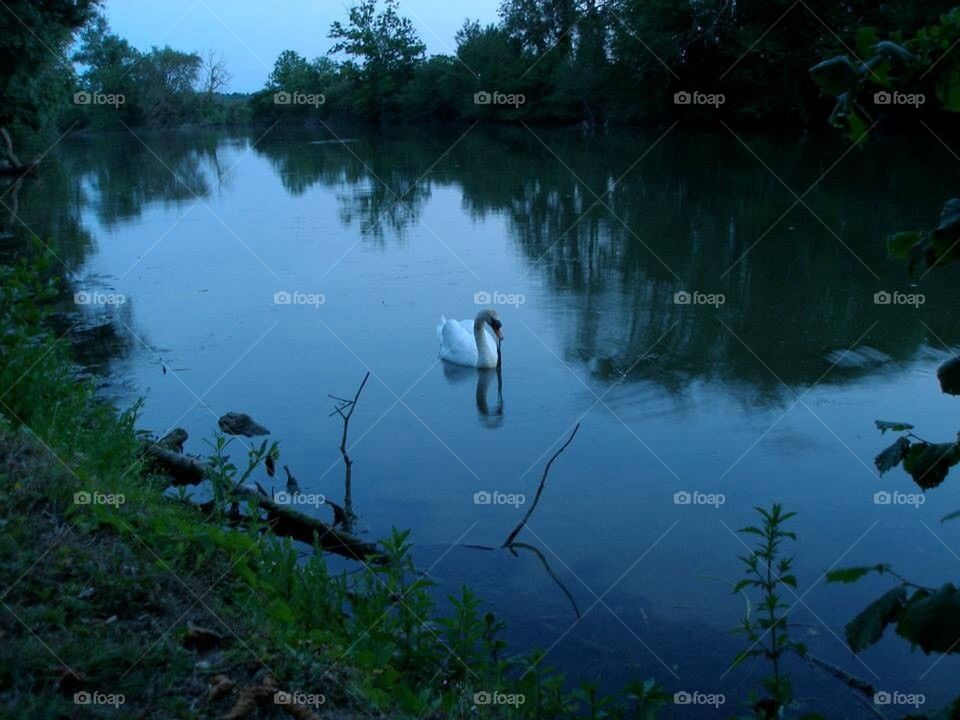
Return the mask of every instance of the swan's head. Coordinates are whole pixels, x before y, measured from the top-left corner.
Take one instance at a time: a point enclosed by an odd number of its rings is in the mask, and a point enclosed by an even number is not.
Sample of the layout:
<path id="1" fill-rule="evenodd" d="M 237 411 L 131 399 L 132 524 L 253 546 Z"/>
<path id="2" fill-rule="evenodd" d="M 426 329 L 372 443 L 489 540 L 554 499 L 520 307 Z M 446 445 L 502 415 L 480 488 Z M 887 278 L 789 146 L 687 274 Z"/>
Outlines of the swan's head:
<path id="1" fill-rule="evenodd" d="M 498 339 L 503 340 L 502 324 L 496 311 L 492 309 L 485 309 L 478 313 L 475 319 L 475 329 L 485 323 L 489 325 Z"/>

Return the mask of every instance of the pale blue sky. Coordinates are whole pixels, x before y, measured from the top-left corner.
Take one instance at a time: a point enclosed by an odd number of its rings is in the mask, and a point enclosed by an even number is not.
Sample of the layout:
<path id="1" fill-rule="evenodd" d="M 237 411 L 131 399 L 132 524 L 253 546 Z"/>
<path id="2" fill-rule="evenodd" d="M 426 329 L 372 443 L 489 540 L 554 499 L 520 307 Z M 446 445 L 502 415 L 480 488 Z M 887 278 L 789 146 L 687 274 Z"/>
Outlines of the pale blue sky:
<path id="1" fill-rule="evenodd" d="M 326 53 L 331 44 L 327 37 L 330 24 L 335 20 L 345 20 L 351 1 L 345 0 L 106 0 L 105 11 L 113 31 L 142 51 L 154 45 L 168 45 L 183 51 L 217 50 L 224 56 L 233 76 L 230 90 L 253 91 L 262 87 L 277 55 L 285 49 L 292 49 L 310 58 Z M 400 11 L 413 22 L 431 54 L 453 52 L 455 33 L 467 17 L 486 23 L 496 21 L 500 0 L 400 0 Z"/>

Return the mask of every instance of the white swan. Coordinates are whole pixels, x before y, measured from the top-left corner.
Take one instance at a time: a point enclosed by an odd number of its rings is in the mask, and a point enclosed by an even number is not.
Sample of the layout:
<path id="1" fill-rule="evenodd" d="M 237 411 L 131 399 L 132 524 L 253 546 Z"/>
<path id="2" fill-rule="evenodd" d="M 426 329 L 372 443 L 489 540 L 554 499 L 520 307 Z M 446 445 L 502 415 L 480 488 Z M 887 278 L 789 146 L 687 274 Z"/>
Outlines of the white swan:
<path id="1" fill-rule="evenodd" d="M 497 339 L 502 339 L 502 325 L 495 310 L 487 309 L 479 312 L 473 321 L 448 320 L 442 315 L 437 330 L 440 347 L 439 355 L 442 359 L 454 364 L 480 368 L 496 368 L 498 359 L 496 345 L 492 336 L 486 332 L 485 325 L 489 325 Z"/>

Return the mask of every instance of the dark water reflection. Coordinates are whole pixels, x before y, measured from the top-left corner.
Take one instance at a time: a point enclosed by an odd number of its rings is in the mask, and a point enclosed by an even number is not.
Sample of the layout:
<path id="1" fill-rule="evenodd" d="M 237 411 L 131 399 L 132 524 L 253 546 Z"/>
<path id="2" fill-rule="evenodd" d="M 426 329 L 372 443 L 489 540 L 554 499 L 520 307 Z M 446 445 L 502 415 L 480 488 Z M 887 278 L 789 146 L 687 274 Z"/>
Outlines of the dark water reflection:
<path id="1" fill-rule="evenodd" d="M 911 657 L 894 638 L 854 659 L 841 642 L 843 625 L 884 583 L 838 588 L 824 584 L 821 574 L 835 564 L 893 562 L 918 582 L 941 584 L 955 573 L 960 528 L 938 523 L 958 502 L 949 482 L 917 509 L 874 505 L 876 490 L 913 492 L 905 475 L 876 478 L 870 466 L 883 441 L 871 427 L 875 417 L 915 421 L 929 437 L 953 437 L 956 406 L 937 393 L 934 369 L 960 336 L 953 271 L 934 272 L 912 288 L 900 263 L 887 259 L 882 238 L 892 230 L 931 225 L 957 180 L 958 165 L 931 139 L 851 151 L 840 139 L 736 137 L 731 133 L 605 134 L 477 127 L 466 133 L 419 130 L 396 133 L 184 133 L 77 137 L 64 140 L 40 180 L 19 188 L 19 217 L 53 248 L 78 287 L 117 291 L 128 299 L 120 308 L 79 308 L 90 337 L 81 346 L 83 362 L 111 380 L 110 394 L 125 402 L 146 394 L 144 425 L 160 431 L 177 424 L 189 429 L 196 452 L 226 410 L 248 411 L 272 429 L 305 492 L 337 493 L 339 431 L 325 395 L 352 393 L 367 368 L 374 372 L 351 425 L 354 505 L 368 533 L 381 536 L 393 525 L 413 528 L 420 562 L 450 593 L 468 581 L 508 620 L 516 646 L 551 648 L 548 659 L 576 677 L 616 684 L 631 674 L 659 677 L 671 687 L 743 697 L 763 668 L 724 674 L 740 643 L 726 632 L 743 614 L 743 604 L 722 581 L 738 574 L 736 529 L 752 522 L 752 506 L 780 500 L 799 513 L 797 631 L 815 653 L 885 688 L 945 699 L 958 664 Z M 502 376 L 435 363 L 438 316 L 470 317 L 478 292 L 518 301 L 498 308 L 507 333 Z M 575 625 L 570 604 L 534 553 L 481 552 L 463 545 L 499 545 L 524 508 L 473 504 L 477 491 L 532 494 L 551 450 L 578 420 L 584 427 L 555 466 L 543 501 L 521 539 L 536 548 L 575 598 L 584 619 Z M 856 705 L 798 665 L 798 695 L 828 697 L 856 714 Z M 720 508 L 676 505 L 674 493 L 694 490 L 726 496 Z M 923 292 L 921 308 L 875 304 L 877 291 Z M 275 305 L 277 292 L 324 294 L 322 306 Z M 723 295 L 720 306 L 675 303 L 680 292 Z M 12 219 L 6 253 L 31 233 Z"/>

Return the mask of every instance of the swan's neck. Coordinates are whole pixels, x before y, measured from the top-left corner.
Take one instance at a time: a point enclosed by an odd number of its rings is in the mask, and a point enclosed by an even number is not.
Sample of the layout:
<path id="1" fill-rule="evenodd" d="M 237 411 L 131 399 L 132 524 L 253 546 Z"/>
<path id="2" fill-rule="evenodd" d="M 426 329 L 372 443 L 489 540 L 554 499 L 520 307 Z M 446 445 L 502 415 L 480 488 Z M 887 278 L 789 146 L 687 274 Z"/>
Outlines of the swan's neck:
<path id="1" fill-rule="evenodd" d="M 478 352 L 478 367 L 483 367 L 488 368 L 495 367 L 497 363 L 497 359 L 495 354 L 492 350 L 489 342 L 485 335 L 484 323 L 481 319 L 474 323 L 474 334 Z"/>

